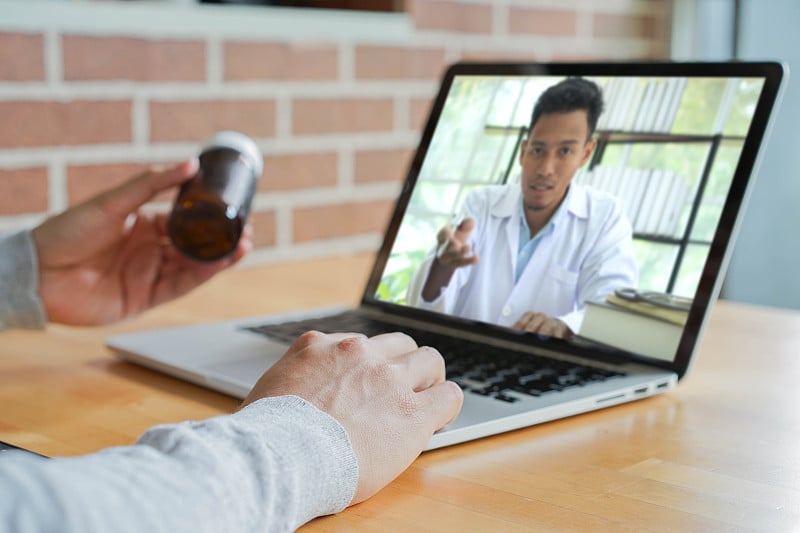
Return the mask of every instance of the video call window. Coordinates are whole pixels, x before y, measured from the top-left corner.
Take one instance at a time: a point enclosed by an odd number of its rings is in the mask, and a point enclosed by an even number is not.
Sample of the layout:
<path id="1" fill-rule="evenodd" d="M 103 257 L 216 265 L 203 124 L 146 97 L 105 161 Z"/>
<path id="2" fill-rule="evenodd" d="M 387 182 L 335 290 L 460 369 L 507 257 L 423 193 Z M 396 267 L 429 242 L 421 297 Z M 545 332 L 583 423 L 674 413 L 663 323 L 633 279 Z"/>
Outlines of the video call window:
<path id="1" fill-rule="evenodd" d="M 635 257 L 639 271 L 639 288 L 693 298 L 762 87 L 762 79 L 724 78 L 699 78 L 589 77 L 603 89 L 605 108 L 594 136 L 598 143 L 591 161 L 575 177 L 575 181 L 616 195 L 634 229 Z M 454 79 L 376 294 L 377 299 L 405 305 L 407 289 L 416 269 L 436 245 L 436 232 L 453 218 L 469 191 L 492 184 L 516 183 L 519 179 L 519 145 L 527 132 L 532 108 L 541 92 L 564 78 L 549 76 L 523 77 L 493 77 L 464 76 Z"/>

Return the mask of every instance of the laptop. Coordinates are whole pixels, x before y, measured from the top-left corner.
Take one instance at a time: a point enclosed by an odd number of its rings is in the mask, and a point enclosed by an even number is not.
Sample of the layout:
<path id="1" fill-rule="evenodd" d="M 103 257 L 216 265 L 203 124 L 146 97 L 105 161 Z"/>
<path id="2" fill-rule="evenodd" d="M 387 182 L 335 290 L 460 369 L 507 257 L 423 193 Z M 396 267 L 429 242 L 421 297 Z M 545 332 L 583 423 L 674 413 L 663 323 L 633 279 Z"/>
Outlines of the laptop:
<path id="1" fill-rule="evenodd" d="M 686 375 L 721 283 L 773 111 L 779 100 L 785 67 L 775 62 L 676 63 L 453 63 L 445 72 L 358 307 L 328 308 L 130 333 L 107 338 L 107 345 L 121 358 L 243 399 L 262 373 L 280 358 L 295 337 L 306 330 L 362 332 L 371 335 L 389 331 L 407 331 L 419 344 L 436 347 L 446 359 L 447 375 L 464 389 L 464 406 L 457 419 L 434 435 L 425 449 L 434 449 L 656 395 L 672 389 Z M 470 272 L 489 260 L 502 263 L 491 249 L 477 264 L 457 270 L 463 281 L 448 303 L 437 306 L 418 298 L 418 283 L 437 252 L 437 232 L 456 217 L 468 215 L 469 198 L 482 189 L 509 191 L 520 189 L 521 150 L 528 133 L 533 105 L 547 88 L 571 76 L 592 80 L 602 91 L 605 108 L 598 121 L 591 158 L 572 178 L 569 195 L 590 194 L 614 201 L 617 222 L 628 229 L 625 245 L 635 281 L 621 279 L 585 301 L 577 295 L 596 272 L 581 272 L 588 265 L 545 267 L 535 285 L 553 293 L 552 284 L 565 283 L 571 320 L 567 335 L 529 333 L 506 317 L 509 304 L 477 316 L 464 301 L 490 308 L 516 289 L 515 283 L 489 277 L 492 288 L 480 287 Z M 534 268 L 545 246 L 543 239 L 525 268 Z M 611 271 L 619 261 L 610 258 L 598 268 Z M 561 241 L 555 243 L 562 248 L 594 245 Z M 497 270 L 496 276 L 513 275 L 511 267 Z M 533 296 L 528 310 L 540 311 Z M 558 317 L 563 309 L 544 313 Z"/>

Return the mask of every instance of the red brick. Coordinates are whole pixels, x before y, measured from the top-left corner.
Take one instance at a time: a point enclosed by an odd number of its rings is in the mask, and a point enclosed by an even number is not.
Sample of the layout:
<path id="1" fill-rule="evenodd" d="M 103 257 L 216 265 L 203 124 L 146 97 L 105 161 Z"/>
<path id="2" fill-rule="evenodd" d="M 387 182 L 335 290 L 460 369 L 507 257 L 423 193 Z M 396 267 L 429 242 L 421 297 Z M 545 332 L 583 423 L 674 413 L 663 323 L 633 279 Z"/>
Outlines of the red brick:
<path id="1" fill-rule="evenodd" d="M 0 101 L 0 117 L 4 117 L 0 124 L 0 147 L 20 147 L 116 143 L 131 142 L 131 101 L 81 101 L 63 102 L 41 101 Z"/>
<path id="2" fill-rule="evenodd" d="M 413 154 L 413 150 L 403 149 L 381 150 L 360 151 L 355 154 L 355 182 L 360 183 L 383 182 L 402 182 L 406 177 L 409 165 Z"/>
<path id="3" fill-rule="evenodd" d="M 411 98 L 409 117 L 410 128 L 421 133 L 424 128 L 433 104 L 433 98 Z"/>
<path id="4" fill-rule="evenodd" d="M 265 157 L 264 166 L 264 173 L 259 182 L 259 191 L 281 191 L 336 186 L 338 173 L 337 163 L 338 159 L 336 152 L 328 152 L 318 153 L 311 153 L 271 156 Z"/>
<path id="5" fill-rule="evenodd" d="M 355 74 L 357 79 L 437 79 L 441 76 L 445 61 L 445 54 L 443 49 L 411 49 L 394 47 L 366 46 L 362 45 L 356 48 L 356 55 Z"/>
<path id="6" fill-rule="evenodd" d="M 337 50 L 334 46 L 325 45 L 245 42 L 227 42 L 224 48 L 224 78 L 230 81 L 253 80 L 335 80 L 338 76 L 338 61 Z"/>
<path id="7" fill-rule="evenodd" d="M 516 49 L 512 50 L 476 50 L 463 50 L 461 56 L 461 60 L 474 61 L 482 61 L 486 62 L 499 61 L 526 62 L 532 62 L 536 61 L 535 50 L 531 49 L 525 50 Z"/>
<path id="8" fill-rule="evenodd" d="M 256 138 L 273 137 L 275 130 L 275 102 L 270 100 L 204 100 L 206 101 L 162 102 L 151 102 L 150 107 L 151 141 L 156 142 L 186 141 L 201 142 L 215 132 L 221 130 L 236 130 Z"/>
<path id="9" fill-rule="evenodd" d="M 251 213 L 248 222 L 253 228 L 253 248 L 269 248 L 275 246 L 277 236 L 275 211 L 259 211 Z"/>
<path id="10" fill-rule="evenodd" d="M 292 130 L 293 134 L 301 135 L 306 134 L 322 134 L 346 132 L 369 132 L 391 130 L 393 126 L 393 103 L 391 99 L 380 98 L 370 99 L 301 99 L 293 101 L 292 110 L 293 123 Z"/>
<path id="11" fill-rule="evenodd" d="M 416 28 L 423 30 L 442 30 L 466 33 L 492 33 L 492 7 L 488 4 L 463 4 L 451 1 L 429 0 L 417 0 L 407 2 L 411 4 L 408 9 L 414 20 Z"/>
<path id="12" fill-rule="evenodd" d="M 133 177 L 156 166 L 143 163 L 121 163 L 117 164 L 77 165 L 72 165 L 67 168 L 67 192 L 69 205 L 74 205 L 99 193 L 112 188 Z M 172 203 L 178 188 L 176 188 L 159 194 L 152 201 Z"/>
<path id="13" fill-rule="evenodd" d="M 656 19 L 652 16 L 648 15 L 620 15 L 614 14 L 598 13 L 593 16 L 593 34 L 595 37 L 612 38 L 653 38 L 661 35 Z"/>
<path id="14" fill-rule="evenodd" d="M 570 10 L 544 9 L 511 8 L 509 14 L 509 29 L 512 34 L 523 34 L 557 36 L 576 36 L 577 14 Z"/>
<path id="15" fill-rule="evenodd" d="M 205 79 L 205 44 L 200 41 L 148 40 L 134 38 L 69 35 L 63 37 L 64 78 L 69 81 L 84 80 L 182 81 L 201 81 Z"/>
<path id="16" fill-rule="evenodd" d="M 662 61 L 668 61 L 670 58 L 670 42 L 665 39 L 660 39 L 650 43 L 650 50 L 643 54 L 642 59 Z"/>
<path id="17" fill-rule="evenodd" d="M 553 62 L 568 62 L 591 61 L 598 61 L 609 60 L 610 57 L 608 53 L 604 53 L 601 49 L 596 49 L 592 50 L 585 50 L 561 51 L 553 55 L 549 60 Z M 625 58 L 629 56 L 620 56 L 617 54 L 614 58 L 621 59 Z"/>
<path id="18" fill-rule="evenodd" d="M 274 211 L 260 211 L 251 213 L 248 222 L 252 226 L 254 231 L 253 240 L 254 248 L 274 247 L 276 243 L 276 216 Z"/>
<path id="19" fill-rule="evenodd" d="M 43 81 L 45 77 L 43 36 L 39 34 L 11 33 L 0 33 L 0 81 Z"/>
<path id="20" fill-rule="evenodd" d="M 302 242 L 350 236 L 383 231 L 394 203 L 386 200 L 378 200 L 365 202 L 351 202 L 333 205 L 297 208 L 293 213 L 293 234 L 295 242 Z"/>
<path id="21" fill-rule="evenodd" d="M 48 208 L 48 184 L 47 169 L 43 167 L 34 167 L 8 170 L 0 169 L 0 215 L 14 215 L 26 213 L 46 212 Z"/>

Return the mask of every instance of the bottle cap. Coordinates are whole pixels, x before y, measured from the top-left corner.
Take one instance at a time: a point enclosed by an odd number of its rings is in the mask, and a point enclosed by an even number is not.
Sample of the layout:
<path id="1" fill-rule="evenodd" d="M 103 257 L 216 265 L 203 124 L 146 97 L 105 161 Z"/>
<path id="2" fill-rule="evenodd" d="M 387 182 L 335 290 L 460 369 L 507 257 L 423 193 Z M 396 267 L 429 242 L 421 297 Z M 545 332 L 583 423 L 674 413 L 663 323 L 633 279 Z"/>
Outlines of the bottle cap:
<path id="1" fill-rule="evenodd" d="M 203 152 L 213 148 L 227 148 L 235 150 L 244 155 L 251 163 L 254 170 L 255 178 L 260 178 L 263 171 L 263 157 L 258 147 L 252 139 L 246 135 L 235 131 L 221 131 L 213 134 L 203 146 Z"/>

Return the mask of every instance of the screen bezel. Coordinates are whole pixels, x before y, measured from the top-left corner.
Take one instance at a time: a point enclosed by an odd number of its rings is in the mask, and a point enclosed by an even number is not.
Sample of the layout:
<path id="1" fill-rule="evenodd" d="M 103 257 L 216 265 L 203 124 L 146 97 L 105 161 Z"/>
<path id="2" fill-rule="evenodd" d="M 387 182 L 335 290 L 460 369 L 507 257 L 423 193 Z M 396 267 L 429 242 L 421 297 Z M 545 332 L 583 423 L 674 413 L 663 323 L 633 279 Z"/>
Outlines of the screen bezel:
<path id="1" fill-rule="evenodd" d="M 713 302 L 718 295 L 744 205 L 753 181 L 760 149 L 768 132 L 771 114 L 778 100 L 785 69 L 780 62 L 681 62 L 563 63 L 504 63 L 460 62 L 449 66 L 444 73 L 438 93 L 432 105 L 415 154 L 411 162 L 361 300 L 362 305 L 376 307 L 428 322 L 473 333 L 482 333 L 507 340 L 609 361 L 631 360 L 674 370 L 681 379 L 688 368 Z M 719 221 L 677 351 L 673 361 L 666 361 L 619 351 L 600 350 L 559 340 L 541 338 L 534 334 L 511 331 L 504 327 L 379 300 L 374 297 L 382 276 L 441 113 L 453 82 L 457 76 L 559 76 L 712 77 L 743 77 L 762 78 L 764 82 Z"/>

